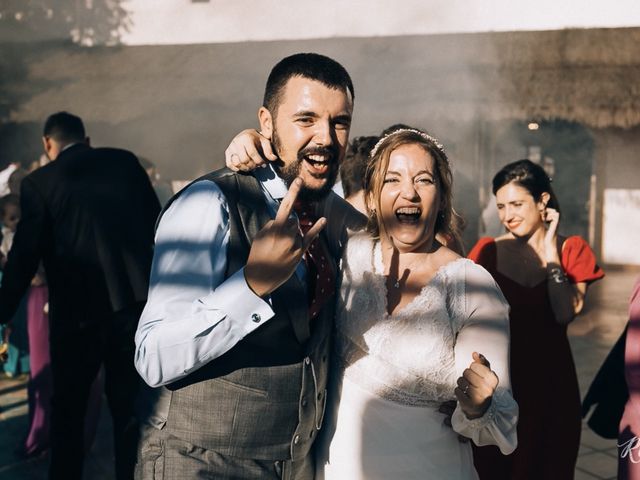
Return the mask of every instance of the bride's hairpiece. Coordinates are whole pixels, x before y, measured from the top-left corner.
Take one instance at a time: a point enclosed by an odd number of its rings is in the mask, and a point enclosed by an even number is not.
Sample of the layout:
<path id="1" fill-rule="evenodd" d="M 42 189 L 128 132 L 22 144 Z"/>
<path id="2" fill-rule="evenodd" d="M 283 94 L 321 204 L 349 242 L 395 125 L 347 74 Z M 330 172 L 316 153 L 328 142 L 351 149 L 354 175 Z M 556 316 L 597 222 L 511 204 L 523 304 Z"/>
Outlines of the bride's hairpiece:
<path id="1" fill-rule="evenodd" d="M 402 133 L 408 132 L 416 134 L 420 136 L 430 142 L 434 144 L 437 149 L 444 153 L 444 146 L 434 137 L 425 132 L 416 129 L 410 128 L 400 128 L 391 132 L 390 132 L 384 136 L 377 142 L 373 148 L 370 153 L 370 157 L 373 158 L 381 146 L 388 138 L 396 135 Z"/>

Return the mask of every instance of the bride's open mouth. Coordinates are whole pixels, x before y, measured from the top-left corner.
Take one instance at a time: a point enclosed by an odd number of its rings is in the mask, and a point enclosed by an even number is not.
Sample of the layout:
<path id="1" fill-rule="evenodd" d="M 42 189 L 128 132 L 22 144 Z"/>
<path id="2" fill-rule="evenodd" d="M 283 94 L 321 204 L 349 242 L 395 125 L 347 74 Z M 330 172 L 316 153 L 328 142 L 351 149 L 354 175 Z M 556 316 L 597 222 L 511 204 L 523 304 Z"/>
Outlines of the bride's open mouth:
<path id="1" fill-rule="evenodd" d="M 415 224 L 419 222 L 422 211 L 419 207 L 402 207 L 395 210 L 396 217 L 401 224 L 407 224 L 411 225 Z"/>

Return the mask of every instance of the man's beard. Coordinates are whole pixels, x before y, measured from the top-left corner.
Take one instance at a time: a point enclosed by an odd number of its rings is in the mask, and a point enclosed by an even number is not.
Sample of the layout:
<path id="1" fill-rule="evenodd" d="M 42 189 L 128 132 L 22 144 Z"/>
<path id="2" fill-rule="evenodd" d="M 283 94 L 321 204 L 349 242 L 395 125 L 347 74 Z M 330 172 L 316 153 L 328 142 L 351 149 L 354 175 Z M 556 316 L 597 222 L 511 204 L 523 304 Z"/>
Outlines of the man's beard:
<path id="1" fill-rule="evenodd" d="M 336 180 L 338 173 L 337 163 L 338 161 L 338 149 L 334 146 L 329 147 L 307 147 L 298 152 L 296 161 L 284 166 L 281 160 L 277 169 L 280 176 L 288 186 L 299 176 L 305 156 L 317 154 L 329 156 L 329 170 L 327 174 L 315 177 L 325 179 L 324 185 L 319 188 L 310 188 L 305 183 L 299 192 L 298 199 L 305 201 L 312 202 L 321 200 L 330 192 Z M 272 138 L 272 143 L 276 153 L 279 157 L 281 150 L 281 142 L 274 127 Z"/>

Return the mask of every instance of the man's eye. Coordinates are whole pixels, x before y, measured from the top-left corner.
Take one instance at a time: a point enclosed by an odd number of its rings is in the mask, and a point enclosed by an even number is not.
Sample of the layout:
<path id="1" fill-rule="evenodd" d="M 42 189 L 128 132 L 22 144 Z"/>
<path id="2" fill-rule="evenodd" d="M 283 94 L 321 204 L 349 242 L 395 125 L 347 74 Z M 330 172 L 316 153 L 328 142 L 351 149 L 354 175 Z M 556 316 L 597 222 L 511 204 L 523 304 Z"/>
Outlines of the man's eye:
<path id="1" fill-rule="evenodd" d="M 302 117 L 298 119 L 297 122 L 303 124 L 310 124 L 312 123 L 312 119 L 308 117 Z"/>

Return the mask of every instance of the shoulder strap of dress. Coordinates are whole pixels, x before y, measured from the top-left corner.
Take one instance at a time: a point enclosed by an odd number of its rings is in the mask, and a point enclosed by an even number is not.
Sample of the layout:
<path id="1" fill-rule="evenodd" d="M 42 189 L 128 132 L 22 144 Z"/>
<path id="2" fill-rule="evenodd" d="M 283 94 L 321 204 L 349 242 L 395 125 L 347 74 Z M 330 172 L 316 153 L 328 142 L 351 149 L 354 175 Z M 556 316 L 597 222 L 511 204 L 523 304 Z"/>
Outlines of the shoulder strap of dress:
<path id="1" fill-rule="evenodd" d="M 490 237 L 484 237 L 479 239 L 476 245 L 472 250 L 470 257 L 474 262 L 483 266 L 487 270 L 493 273 L 496 271 L 497 261 L 497 246 L 494 238 Z"/>

